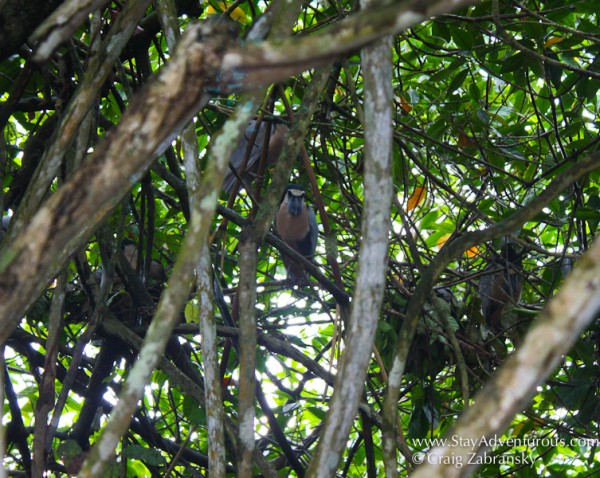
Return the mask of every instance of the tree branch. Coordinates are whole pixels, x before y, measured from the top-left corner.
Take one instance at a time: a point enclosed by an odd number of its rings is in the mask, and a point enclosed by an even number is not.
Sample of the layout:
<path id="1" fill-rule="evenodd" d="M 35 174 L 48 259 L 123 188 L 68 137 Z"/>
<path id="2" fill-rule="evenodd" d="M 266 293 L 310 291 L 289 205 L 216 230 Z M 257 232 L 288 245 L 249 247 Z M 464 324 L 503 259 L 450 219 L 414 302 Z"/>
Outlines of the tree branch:
<path id="1" fill-rule="evenodd" d="M 391 39 L 387 38 L 375 45 L 366 47 L 361 51 L 365 91 L 365 118 L 364 123 L 365 137 L 364 210 L 361 229 L 362 235 L 356 282 L 357 286 L 353 298 L 346 351 L 342 357 L 329 412 L 326 419 L 316 453 L 305 475 L 312 478 L 333 476 L 347 442 L 349 432 L 354 421 L 364 387 L 365 379 L 374 341 L 385 284 L 392 189 L 391 161 L 393 132 L 391 124 L 393 99 L 392 74 Z"/>

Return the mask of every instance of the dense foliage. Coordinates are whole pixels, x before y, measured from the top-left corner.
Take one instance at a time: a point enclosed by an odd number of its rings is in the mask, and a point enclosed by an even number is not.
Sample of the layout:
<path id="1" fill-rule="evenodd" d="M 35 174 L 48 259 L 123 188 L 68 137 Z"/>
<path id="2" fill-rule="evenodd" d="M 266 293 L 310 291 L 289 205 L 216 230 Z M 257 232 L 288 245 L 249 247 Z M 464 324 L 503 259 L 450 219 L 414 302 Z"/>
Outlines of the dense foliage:
<path id="1" fill-rule="evenodd" d="M 483 230 L 533 206 L 548 187 L 554 196 L 538 213 L 509 229 L 500 227 L 488 243 L 468 244 L 449 262 L 430 289 L 410 351 L 398 404 L 398 469 L 404 477 L 447 430 L 515 347 L 596 236 L 600 222 L 600 169 L 577 176 L 566 188 L 553 190 L 557 178 L 600 149 L 600 23 L 597 0 L 524 2 L 491 0 L 423 22 L 393 37 L 394 95 L 393 179 L 394 191 L 389 242 L 389 266 L 373 356 L 358 412 L 338 476 L 384 476 L 381 415 L 387 380 L 409 300 L 441 248 L 471 231 Z M 191 214 L 185 140 L 179 135 L 158 155 L 143 178 L 132 178 L 131 189 L 28 310 L 4 345 L 5 469 L 37 476 L 59 476 L 77 471 L 118 399 L 181 248 Z M 281 476 L 303 476 L 314 452 L 331 397 L 339 357 L 344 352 L 348 299 L 355 289 L 363 213 L 364 85 L 360 51 L 329 61 L 327 81 L 314 108 L 303 142 L 309 161 L 295 160 L 290 182 L 303 184 L 322 226 L 315 262 L 320 273 L 307 287 L 289 288 L 277 238 L 269 237 L 259 247 L 257 268 L 256 448 Z M 172 56 L 163 14 L 149 6 L 105 80 L 97 89 L 85 79 L 103 38 L 120 16 L 122 1 L 105 5 L 84 18 L 68 40 L 41 64 L 30 60 L 36 44 L 23 37 L 13 51 L 3 51 L 0 72 L 2 144 L 0 148 L 1 207 L 4 228 L 34 194 L 51 197 L 98 148 L 109 131 L 116 129 L 131 100 Z M 598 472 L 600 322 L 595 320 L 553 373 L 480 462 L 479 476 L 591 476 Z M 205 476 L 209 461 L 202 344 L 198 323 L 200 299 L 194 283 L 162 359 L 117 450 L 117 460 L 103 476 Z M 243 227 L 254 218 L 271 181 L 271 167 L 246 192 L 222 193 L 208 240 L 214 273 L 219 369 L 226 428 L 238 422 L 239 339 L 238 327 L 240 263 L 237 252 Z M 482 316 L 479 284 L 504 244 L 511 243 L 519 252 L 519 266 L 511 270 L 524 284 L 518 303 L 508 305 L 493 328 Z M 265 123 L 293 125 L 315 74 L 311 69 L 269 87 L 256 114 Z M 219 2 L 173 2 L 173 17 L 183 32 L 193 19 L 231 15 L 242 38 L 260 18 L 267 4 L 250 0 L 229 5 Z M 209 166 L 214 139 L 242 97 L 212 90 L 210 102 L 194 117 L 200 171 Z M 294 28 L 295 36 L 319 35 L 326 27 L 358 13 L 358 1 L 304 2 Z M 35 172 L 50 158 L 43 153 L 59 140 L 58 126 L 75 99 L 91 94 L 91 108 L 62 152 L 63 158 L 41 192 Z M 227 442 L 227 474 L 235 474 L 236 459 L 230 437 Z M 3 230 L 2 247 L 21 236 Z M 41 201 L 22 216 L 27 223 L 33 217 Z M 1 256 L 0 273 L 11 257 Z"/>

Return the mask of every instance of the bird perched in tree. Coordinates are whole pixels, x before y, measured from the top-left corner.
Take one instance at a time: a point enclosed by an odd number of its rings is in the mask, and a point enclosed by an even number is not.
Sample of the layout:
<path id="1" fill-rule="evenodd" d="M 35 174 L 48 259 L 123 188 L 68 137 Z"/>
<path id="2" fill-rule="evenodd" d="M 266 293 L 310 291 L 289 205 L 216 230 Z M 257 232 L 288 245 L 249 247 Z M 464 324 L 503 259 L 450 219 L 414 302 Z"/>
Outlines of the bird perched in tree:
<path id="1" fill-rule="evenodd" d="M 521 274 L 522 262 L 522 253 L 517 251 L 512 243 L 506 242 L 502 248 L 500 254 L 497 254 L 489 260 L 480 282 L 479 291 L 483 317 L 490 328 L 495 331 L 502 330 L 502 319 L 504 311 L 508 305 L 515 304 L 520 300 L 523 286 L 523 278 Z"/>
<path id="2" fill-rule="evenodd" d="M 312 260 L 315 254 L 318 232 L 316 218 L 314 212 L 305 202 L 305 190 L 300 186 L 288 184 L 276 216 L 275 227 L 280 237 L 291 247 L 306 258 Z M 301 264 L 283 256 L 283 260 L 288 276 L 288 281 L 293 285 L 305 285 L 309 277 Z"/>
<path id="3" fill-rule="evenodd" d="M 136 243 L 128 239 L 123 239 L 121 246 L 122 251 L 125 258 L 135 271 L 138 267 L 138 249 Z M 146 272 L 145 276 L 149 282 L 164 282 L 164 273 L 165 275 L 164 267 L 159 260 L 152 259 L 149 264 L 149 268 Z"/>
<path id="4" fill-rule="evenodd" d="M 224 180 L 222 189 L 229 194 L 232 192 L 237 182 L 236 192 L 240 187 L 239 181 L 232 169 L 236 171 L 247 185 L 251 184 L 255 178 L 257 173 L 265 145 L 266 137 L 267 133 L 270 133 L 267 139 L 268 145 L 266 156 L 266 164 L 273 164 L 277 160 L 285 142 L 285 138 L 289 130 L 287 126 L 281 123 L 270 123 L 263 121 L 251 120 L 230 159 L 230 168 Z"/>
<path id="5" fill-rule="evenodd" d="M 136 243 L 128 239 L 123 239 L 121 243 L 121 249 L 125 257 L 131 266 L 134 270 L 137 268 L 138 258 L 138 251 Z"/>

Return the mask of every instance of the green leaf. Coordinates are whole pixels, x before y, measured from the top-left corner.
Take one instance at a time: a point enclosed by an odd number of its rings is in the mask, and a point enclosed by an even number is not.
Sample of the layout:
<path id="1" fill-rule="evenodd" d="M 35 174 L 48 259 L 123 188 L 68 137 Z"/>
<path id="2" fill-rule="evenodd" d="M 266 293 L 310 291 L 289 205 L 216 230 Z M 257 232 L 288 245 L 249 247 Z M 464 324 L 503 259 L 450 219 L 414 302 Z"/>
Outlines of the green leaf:
<path id="1" fill-rule="evenodd" d="M 571 410 L 577 410 L 582 403 L 589 397 L 591 390 L 591 384 L 588 382 L 570 383 L 557 388 L 556 391 L 557 395 L 564 406 Z"/>
<path id="2" fill-rule="evenodd" d="M 166 458 L 163 456 L 156 449 L 144 447 L 139 445 L 130 445 L 123 448 L 123 456 L 143 461 L 148 464 L 152 466 L 157 466 L 162 465 L 166 463 Z"/>
<path id="3" fill-rule="evenodd" d="M 468 51 L 472 50 L 473 46 L 473 41 L 471 33 L 464 28 L 458 28 L 454 27 L 451 31 L 452 38 L 458 47 L 463 50 Z"/>
<path id="4" fill-rule="evenodd" d="M 470 83 L 468 88 L 469 92 L 470 95 L 474 102 L 478 103 L 480 102 L 482 97 L 479 88 L 476 83 L 472 82 L 473 83 Z"/>
<path id="5" fill-rule="evenodd" d="M 204 425 L 206 421 L 206 413 L 205 409 L 201 407 L 199 403 L 194 399 L 187 395 L 185 395 L 183 401 L 183 411 L 185 416 L 192 424 L 199 425 Z"/>
<path id="6" fill-rule="evenodd" d="M 519 52 L 507 58 L 502 62 L 501 69 L 501 73 L 513 72 L 517 70 L 523 70 L 528 66 L 526 61 L 527 57 L 524 53 Z"/>
<path id="7" fill-rule="evenodd" d="M 460 70 L 454 77 L 448 87 L 447 91 L 447 95 L 449 95 L 457 91 L 462 85 L 469 73 L 468 70 Z"/>
<path id="8" fill-rule="evenodd" d="M 408 430 L 408 438 L 414 439 L 417 438 L 425 438 L 430 430 L 430 422 L 422 406 L 415 406 L 410 416 L 410 420 Z"/>

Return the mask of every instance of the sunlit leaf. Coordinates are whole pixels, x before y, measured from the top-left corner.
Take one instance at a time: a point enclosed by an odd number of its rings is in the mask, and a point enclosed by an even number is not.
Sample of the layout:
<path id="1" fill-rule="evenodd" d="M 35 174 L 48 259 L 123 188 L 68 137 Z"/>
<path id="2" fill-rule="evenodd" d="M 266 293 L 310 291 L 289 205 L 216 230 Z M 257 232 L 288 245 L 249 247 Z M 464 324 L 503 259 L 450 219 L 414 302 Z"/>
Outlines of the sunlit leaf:
<path id="1" fill-rule="evenodd" d="M 472 246 L 465 251 L 465 255 L 469 258 L 472 258 L 477 257 L 481 255 L 481 251 L 478 246 Z"/>
<path id="2" fill-rule="evenodd" d="M 546 49 L 553 45 L 561 42 L 564 41 L 564 37 L 553 36 L 549 38 L 548 39 L 544 44 L 543 48 Z"/>
<path id="3" fill-rule="evenodd" d="M 443 236 L 439 237 L 436 244 L 438 249 L 441 249 L 445 244 L 451 236 L 451 234 L 444 234 Z"/>
<path id="4" fill-rule="evenodd" d="M 409 104 L 404 96 L 405 95 L 400 95 L 399 98 L 400 103 L 401 107 L 406 113 L 410 113 L 412 110 L 413 109 L 411 105 Z"/>
<path id="5" fill-rule="evenodd" d="M 245 25 L 249 23 L 249 20 L 244 11 L 240 7 L 236 7 L 230 14 L 230 17 L 234 20 L 240 23 Z M 216 11 L 212 5 L 208 5 L 206 12 L 208 14 L 220 14 L 228 9 L 228 5 L 224 2 L 216 2 L 220 10 L 221 11 Z"/>
<path id="6" fill-rule="evenodd" d="M 193 301 L 191 301 L 186 304 L 184 313 L 185 317 L 187 323 L 198 323 L 199 321 L 199 310 L 197 304 Z"/>
<path id="7" fill-rule="evenodd" d="M 407 211 L 413 210 L 425 200 L 427 194 L 427 190 L 425 186 L 417 186 L 409 198 L 407 204 Z"/>

